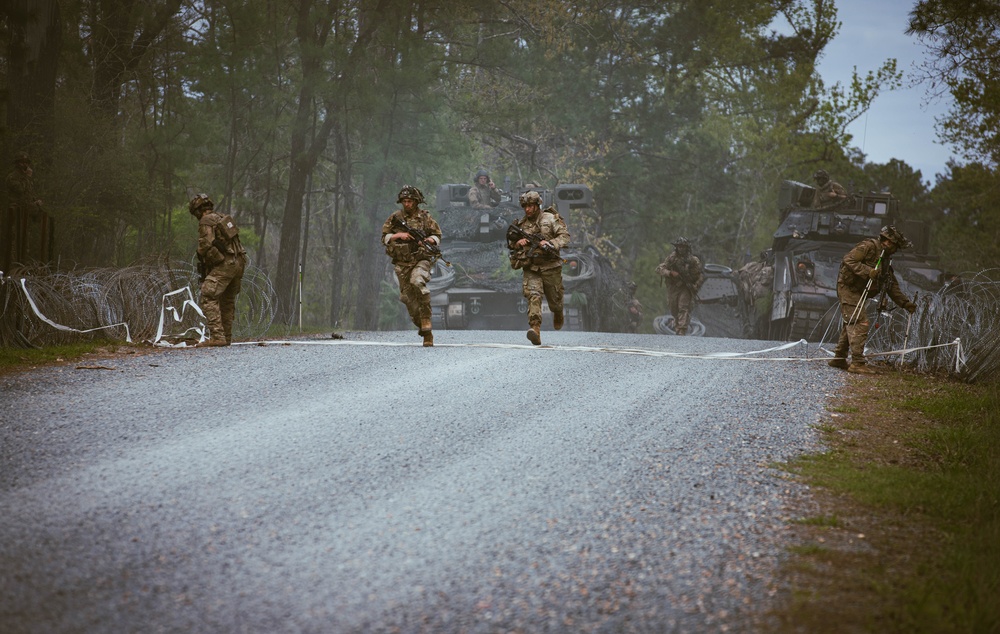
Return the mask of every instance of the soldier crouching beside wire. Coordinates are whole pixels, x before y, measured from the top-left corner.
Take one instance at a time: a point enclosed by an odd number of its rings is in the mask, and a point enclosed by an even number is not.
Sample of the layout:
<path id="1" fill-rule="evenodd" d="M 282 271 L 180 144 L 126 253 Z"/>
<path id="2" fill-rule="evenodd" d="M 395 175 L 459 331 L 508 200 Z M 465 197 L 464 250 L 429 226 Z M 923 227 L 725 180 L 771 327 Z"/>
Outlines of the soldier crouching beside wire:
<path id="1" fill-rule="evenodd" d="M 404 206 L 392 213 L 382 226 L 382 242 L 385 246 L 387 255 L 391 257 L 400 288 L 400 300 L 406 307 L 412 322 L 417 326 L 425 347 L 433 346 L 430 294 L 427 284 L 431 277 L 434 264 L 440 255 L 441 229 L 428 211 L 418 208 L 424 201 L 424 196 L 418 188 L 406 185 L 400 191 L 396 201 Z"/>
<path id="2" fill-rule="evenodd" d="M 537 191 L 527 191 L 518 198 L 525 214 L 511 224 L 506 235 L 512 268 L 523 270 L 522 292 L 528 303 L 528 317 L 529 329 L 526 334 L 533 345 L 541 345 L 540 331 L 542 319 L 541 302 L 543 294 L 553 315 L 553 327 L 560 331 L 564 322 L 564 290 L 562 276 L 562 260 L 559 250 L 570 243 L 570 235 L 564 222 L 553 207 L 541 210 L 542 198 Z"/>
<path id="3" fill-rule="evenodd" d="M 669 308 L 674 319 L 674 330 L 677 335 L 686 335 L 690 322 L 690 313 L 697 294 L 704 282 L 704 276 L 701 260 L 692 253 L 690 242 L 683 236 L 673 242 L 674 250 L 655 270 L 666 285 Z"/>
<path id="4" fill-rule="evenodd" d="M 247 261 L 246 252 L 239 241 L 239 230 L 231 216 L 218 214 L 214 209 L 214 204 L 206 194 L 200 194 L 189 202 L 189 212 L 199 220 L 199 233 L 197 253 L 201 278 L 200 301 L 207 323 L 209 338 L 207 342 L 199 343 L 199 347 L 227 346 L 232 343 L 232 327 L 235 315 L 236 298 L 241 289 L 241 283 Z"/>
<path id="5" fill-rule="evenodd" d="M 864 303 L 883 289 L 895 303 L 912 314 L 917 306 L 901 290 L 890 263 L 890 256 L 899 249 L 909 248 L 912 244 L 893 226 L 882 227 L 879 238 L 866 238 L 845 255 L 842 261 L 838 277 L 837 291 L 843 319 L 841 333 L 830 366 L 847 370 L 854 373 L 871 374 L 876 373 L 867 364 L 864 351 L 869 329 L 869 321 Z M 851 355 L 851 363 L 847 362 L 848 351 Z"/>

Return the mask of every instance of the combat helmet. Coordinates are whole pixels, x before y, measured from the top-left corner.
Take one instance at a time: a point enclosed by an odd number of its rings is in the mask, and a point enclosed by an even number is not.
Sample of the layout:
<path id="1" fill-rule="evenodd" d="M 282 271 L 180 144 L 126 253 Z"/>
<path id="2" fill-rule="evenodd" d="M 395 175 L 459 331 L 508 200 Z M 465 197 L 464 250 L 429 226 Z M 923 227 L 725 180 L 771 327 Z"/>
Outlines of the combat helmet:
<path id="1" fill-rule="evenodd" d="M 30 166 L 32 162 L 29 156 L 26 152 L 21 151 L 16 153 L 13 158 L 13 162 L 15 166 L 26 165 Z"/>
<path id="2" fill-rule="evenodd" d="M 418 188 L 408 185 L 404 185 L 400 191 L 397 198 L 397 203 L 402 203 L 404 199 L 412 199 L 419 205 L 425 202 L 424 196 Z"/>
<path id="3" fill-rule="evenodd" d="M 530 204 L 535 204 L 541 207 L 543 201 L 541 195 L 536 191 L 531 191 L 523 192 L 519 197 L 520 206 L 523 208 Z"/>
<path id="4" fill-rule="evenodd" d="M 880 232 L 880 237 L 884 238 L 895 244 L 898 249 L 906 249 L 912 247 L 912 242 L 905 238 L 901 232 L 893 225 L 883 226 Z"/>
<path id="5" fill-rule="evenodd" d="M 813 175 L 813 179 L 822 186 L 827 183 L 830 179 L 829 175 L 826 171 L 822 169 L 817 169 Z"/>
<path id="6" fill-rule="evenodd" d="M 691 245 L 690 241 L 684 237 L 679 237 L 670 244 L 676 247 L 686 247 L 690 249 Z"/>
<path id="7" fill-rule="evenodd" d="M 486 176 L 488 179 L 490 175 L 488 171 L 484 169 L 481 169 L 476 172 L 475 178 L 478 182 L 479 177 Z"/>
<path id="8" fill-rule="evenodd" d="M 189 203 L 189 212 L 193 215 L 197 215 L 197 212 L 202 208 L 208 206 L 210 209 L 214 209 L 214 203 L 206 194 L 202 193 L 193 197 Z"/>

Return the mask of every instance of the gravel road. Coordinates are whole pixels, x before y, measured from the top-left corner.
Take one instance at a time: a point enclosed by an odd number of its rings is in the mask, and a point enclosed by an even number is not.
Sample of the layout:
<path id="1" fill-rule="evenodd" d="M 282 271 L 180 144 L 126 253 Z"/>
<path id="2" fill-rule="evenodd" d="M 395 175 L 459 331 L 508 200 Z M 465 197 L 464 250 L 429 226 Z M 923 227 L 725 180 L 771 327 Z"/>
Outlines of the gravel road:
<path id="1" fill-rule="evenodd" d="M 787 501 L 805 493 L 772 465 L 818 447 L 814 426 L 845 378 L 821 361 L 738 360 L 671 355 L 751 351 L 774 345 L 756 341 L 594 333 L 542 333 L 547 347 L 531 348 L 522 332 L 436 332 L 438 347 L 423 349 L 415 333 L 350 333 L 344 342 L 320 339 L 204 350 L 172 350 L 41 369 L 0 378 L 0 632 L 692 632 L 748 629 L 772 592 L 770 573 L 781 558 Z M 803 356 L 802 348 L 768 356 Z"/>

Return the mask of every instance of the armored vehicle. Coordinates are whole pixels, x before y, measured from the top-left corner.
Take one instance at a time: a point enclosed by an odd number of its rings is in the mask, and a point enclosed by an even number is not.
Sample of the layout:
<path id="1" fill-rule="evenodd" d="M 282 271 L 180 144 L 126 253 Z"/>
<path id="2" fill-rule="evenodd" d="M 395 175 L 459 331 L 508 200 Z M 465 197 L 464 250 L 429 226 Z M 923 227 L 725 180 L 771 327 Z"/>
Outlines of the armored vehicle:
<path id="1" fill-rule="evenodd" d="M 583 230 L 582 215 L 593 208 L 593 194 L 588 186 L 581 184 L 558 185 L 552 190 L 535 187 L 510 188 L 509 181 L 501 192 L 501 203 L 491 209 L 473 209 L 468 202 L 469 184 L 444 184 L 437 188 L 433 215 L 442 228 L 444 258 L 437 262 L 430 285 L 431 291 L 432 323 L 435 329 L 525 329 L 527 322 L 527 301 L 522 294 L 522 273 L 510 268 L 506 238 L 506 232 L 511 222 L 524 214 L 518 203 L 519 194 L 531 190 L 539 192 L 543 199 L 543 208 L 553 207 L 567 223 L 573 242 L 562 250 L 565 318 L 564 329 L 618 331 L 624 328 L 625 319 L 624 306 L 625 286 L 608 259 L 589 243 Z M 552 328 L 551 315 L 543 299 L 543 329 Z"/>
<path id="2" fill-rule="evenodd" d="M 884 225 L 896 225 L 914 244 L 912 249 L 894 254 L 892 263 L 903 291 L 912 297 L 919 290 L 935 290 L 941 286 L 941 272 L 935 268 L 927 252 L 929 234 L 924 223 L 902 220 L 897 201 L 890 193 L 857 193 L 833 207 L 815 208 L 811 206 L 815 188 L 801 183 L 785 180 L 780 190 L 778 207 L 783 220 L 774 235 L 771 248 L 761 254 L 757 261 L 745 265 L 737 272 L 738 302 L 744 336 L 772 340 L 798 340 L 821 341 L 836 338 L 840 323 L 836 287 L 842 257 L 862 239 L 877 236 Z"/>

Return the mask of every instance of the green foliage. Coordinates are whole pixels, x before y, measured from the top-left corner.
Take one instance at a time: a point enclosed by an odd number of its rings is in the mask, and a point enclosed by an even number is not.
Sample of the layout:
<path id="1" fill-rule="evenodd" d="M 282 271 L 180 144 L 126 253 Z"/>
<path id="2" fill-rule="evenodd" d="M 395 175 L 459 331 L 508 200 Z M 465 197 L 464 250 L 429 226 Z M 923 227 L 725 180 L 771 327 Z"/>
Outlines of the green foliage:
<path id="1" fill-rule="evenodd" d="M 129 72 L 116 76 L 102 74 L 113 58 L 97 58 L 86 36 L 113 26 L 105 9 L 72 0 L 62 7 L 66 23 L 63 61 L 56 89 L 58 143 L 42 181 L 50 210 L 58 219 L 57 248 L 64 261 L 107 265 L 154 256 L 189 257 L 193 230 L 179 209 L 194 193 L 205 192 L 238 221 L 253 260 L 268 270 L 285 308 L 293 295 L 298 264 L 305 264 L 315 318 L 338 322 L 349 317 L 374 328 L 381 254 L 372 239 L 402 183 L 414 184 L 430 194 L 439 183 L 468 181 L 479 166 L 490 168 L 498 182 L 585 183 L 594 189 L 598 207 L 587 223 L 588 237 L 647 292 L 655 283 L 650 264 L 662 257 L 656 237 L 689 236 L 705 260 L 736 266 L 768 245 L 775 225 L 775 195 L 782 179 L 804 180 L 820 165 L 857 188 L 892 187 L 913 217 L 936 219 L 919 175 L 900 162 L 867 167 L 845 130 L 882 93 L 900 83 L 894 59 L 855 73 L 849 85 L 826 86 L 815 71 L 816 60 L 840 28 L 833 4 L 801 0 L 669 2 L 521 0 L 491 6 L 465 0 L 431 4 L 391 0 L 374 5 L 357 0 L 335 3 L 304 0 L 301 14 L 270 3 L 166 3 L 176 14 L 156 26 L 153 46 L 135 41 L 130 14 L 118 41 L 100 41 L 129 60 Z M 939 241 L 964 238 L 956 229 Z"/>

